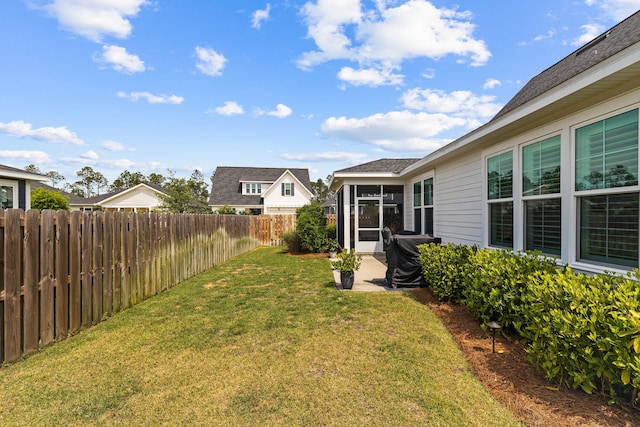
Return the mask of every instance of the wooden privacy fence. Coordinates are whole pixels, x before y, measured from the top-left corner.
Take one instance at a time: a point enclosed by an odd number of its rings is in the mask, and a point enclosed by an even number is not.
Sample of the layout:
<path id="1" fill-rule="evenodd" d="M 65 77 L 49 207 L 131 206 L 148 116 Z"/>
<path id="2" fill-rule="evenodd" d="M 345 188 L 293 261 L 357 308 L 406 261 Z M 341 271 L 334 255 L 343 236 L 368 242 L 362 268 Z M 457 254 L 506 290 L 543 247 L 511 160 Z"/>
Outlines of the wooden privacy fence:
<path id="1" fill-rule="evenodd" d="M 282 234 L 295 229 L 295 216 L 272 217 L 268 216 L 150 214 L 118 212 L 40 211 L 0 210 L 0 362 L 15 362 L 23 355 L 30 354 L 45 346 L 98 323 L 108 317 L 212 267 L 261 245 L 282 244 Z"/>

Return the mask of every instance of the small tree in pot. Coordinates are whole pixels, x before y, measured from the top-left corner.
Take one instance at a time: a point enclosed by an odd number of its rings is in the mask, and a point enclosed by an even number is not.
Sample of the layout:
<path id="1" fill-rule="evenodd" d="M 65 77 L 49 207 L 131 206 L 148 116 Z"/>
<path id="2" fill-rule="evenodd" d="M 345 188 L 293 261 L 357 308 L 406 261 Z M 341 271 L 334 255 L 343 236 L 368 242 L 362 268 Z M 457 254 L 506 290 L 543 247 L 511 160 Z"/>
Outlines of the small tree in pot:
<path id="1" fill-rule="evenodd" d="M 353 287 L 355 272 L 360 268 L 362 260 L 362 256 L 356 253 L 354 247 L 349 250 L 345 248 L 341 252 L 337 254 L 337 260 L 331 262 L 332 267 L 336 270 L 340 272 L 340 276 L 341 284 L 343 289 L 350 289 Z"/>

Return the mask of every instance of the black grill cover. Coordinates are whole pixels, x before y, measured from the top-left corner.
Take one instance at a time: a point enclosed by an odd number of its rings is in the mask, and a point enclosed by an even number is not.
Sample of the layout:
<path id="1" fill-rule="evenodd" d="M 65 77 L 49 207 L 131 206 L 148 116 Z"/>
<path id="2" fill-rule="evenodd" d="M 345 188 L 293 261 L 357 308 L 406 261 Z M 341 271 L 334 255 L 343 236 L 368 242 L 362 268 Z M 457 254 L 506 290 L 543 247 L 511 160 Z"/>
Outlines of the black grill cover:
<path id="1" fill-rule="evenodd" d="M 442 239 L 429 235 L 418 235 L 394 234 L 386 250 L 387 266 L 386 279 L 387 283 L 393 287 L 422 286 L 427 284 L 422 274 L 422 270 L 419 260 L 419 251 L 417 246 L 422 244 L 431 243 L 440 244 Z"/>

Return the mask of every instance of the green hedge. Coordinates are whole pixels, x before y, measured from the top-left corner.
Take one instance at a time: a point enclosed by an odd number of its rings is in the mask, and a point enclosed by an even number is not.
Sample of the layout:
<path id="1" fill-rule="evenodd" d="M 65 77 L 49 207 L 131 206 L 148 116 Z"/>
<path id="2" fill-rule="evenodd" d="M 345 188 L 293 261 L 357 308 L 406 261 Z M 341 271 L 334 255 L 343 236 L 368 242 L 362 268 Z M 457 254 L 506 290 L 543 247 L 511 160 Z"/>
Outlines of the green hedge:
<path id="1" fill-rule="evenodd" d="M 610 274 L 592 275 L 578 274 L 572 269 L 558 267 L 554 259 L 544 258 L 539 252 L 517 252 L 447 244 L 419 246 L 423 273 L 435 295 L 442 299 L 466 304 L 477 319 L 483 324 L 494 319 L 509 332 L 518 332 L 527 344 L 526 349 L 530 361 L 543 370 L 548 380 L 590 393 L 597 392 L 608 395 L 613 403 L 623 396 L 635 404 L 640 383 L 640 270 L 624 276 Z"/>

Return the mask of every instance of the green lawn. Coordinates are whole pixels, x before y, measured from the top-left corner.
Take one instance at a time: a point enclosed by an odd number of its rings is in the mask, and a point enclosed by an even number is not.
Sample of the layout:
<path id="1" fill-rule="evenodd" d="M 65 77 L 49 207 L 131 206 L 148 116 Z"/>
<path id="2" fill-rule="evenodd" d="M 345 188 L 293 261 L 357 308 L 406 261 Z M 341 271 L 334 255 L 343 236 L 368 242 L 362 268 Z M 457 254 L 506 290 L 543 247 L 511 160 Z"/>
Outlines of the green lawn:
<path id="1" fill-rule="evenodd" d="M 359 293 L 336 290 L 328 259 L 291 258 L 280 248 L 260 248 L 215 268 L 67 340 L 54 345 L 19 363 L 0 368 L 0 425 L 111 425 L 144 426 L 167 425 L 244 426 L 268 425 L 315 426 L 489 426 L 519 425 L 514 416 L 496 401 L 474 377 L 454 341 L 435 316 L 407 292 Z"/>

